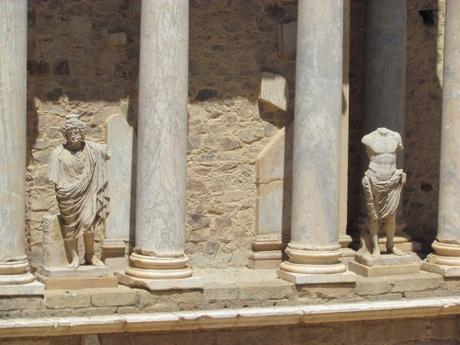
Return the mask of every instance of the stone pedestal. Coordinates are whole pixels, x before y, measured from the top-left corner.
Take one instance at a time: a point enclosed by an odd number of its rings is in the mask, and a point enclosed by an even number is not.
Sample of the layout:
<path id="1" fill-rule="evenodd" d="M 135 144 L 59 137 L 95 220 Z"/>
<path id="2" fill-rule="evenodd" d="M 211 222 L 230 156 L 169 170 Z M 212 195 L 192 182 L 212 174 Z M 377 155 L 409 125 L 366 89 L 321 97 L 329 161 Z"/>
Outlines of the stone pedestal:
<path id="1" fill-rule="evenodd" d="M 355 277 L 353 273 L 347 272 L 346 266 L 338 260 L 342 256 L 341 247 L 338 241 L 339 231 L 341 128 L 342 100 L 343 2 L 332 0 L 300 0 L 298 4 L 296 78 L 296 92 L 294 126 L 294 137 L 292 183 L 292 207 L 291 240 L 286 250 L 289 260 L 281 263 L 278 273 L 278 277 L 301 284 L 348 282 L 354 281 Z"/>
<path id="2" fill-rule="evenodd" d="M 141 283 L 145 280 L 181 279 L 191 277 L 192 271 L 187 263 L 188 259 L 184 252 L 185 237 L 186 181 L 187 113 L 188 91 L 188 28 L 189 4 L 188 0 L 158 0 L 154 1 L 144 0 L 142 4 L 141 23 L 141 38 L 139 84 L 139 108 L 137 150 L 137 174 L 135 248 L 129 259 L 129 267 L 124 271 L 130 280 L 137 280 Z M 121 283 L 125 283 L 128 278 L 124 279 L 119 274 Z"/>
<path id="3" fill-rule="evenodd" d="M 34 282 L 34 277 L 29 271 L 29 265 L 25 252 L 25 181 L 26 147 L 27 140 L 26 133 L 26 97 L 27 87 L 26 83 L 27 71 L 27 0 L 18 0 L 16 1 L 0 1 L 0 36 L 2 41 L 0 51 L 0 197 L 0 295 L 34 295 L 43 293 L 43 285 Z"/>
<path id="4" fill-rule="evenodd" d="M 460 95 L 459 91 L 460 87 L 460 2 L 455 0 L 447 0 L 446 5 L 446 21 L 443 88 L 442 119 L 441 146 L 440 181 L 439 192 L 438 231 L 437 238 L 432 245 L 435 253 L 428 256 L 426 261 L 423 265 L 423 269 L 442 274 L 449 277 L 460 277 L 460 164 Z"/>
<path id="5" fill-rule="evenodd" d="M 282 255 L 283 245 L 280 236 L 260 235 L 256 239 L 252 244 L 252 250 L 248 258 L 248 267 L 255 269 L 272 269 L 277 268 L 280 264 L 282 260 Z"/>
<path id="6" fill-rule="evenodd" d="M 37 274 L 37 279 L 45 284 L 45 289 L 71 289 L 100 288 L 117 287 L 117 279 L 109 276 L 109 266 L 104 266 L 82 265 L 76 269 L 68 267 L 69 263 L 69 258 L 66 251 L 61 229 L 61 223 L 58 215 L 50 215 L 43 218 L 42 226 L 43 230 L 43 262 Z"/>
<path id="7" fill-rule="evenodd" d="M 375 257 L 367 253 L 363 254 L 359 252 L 356 256 L 355 261 L 349 261 L 349 270 L 366 277 L 372 277 L 403 274 L 411 274 L 420 272 L 420 260 L 417 255 L 410 253 L 400 256 L 392 254 L 385 254 Z"/>

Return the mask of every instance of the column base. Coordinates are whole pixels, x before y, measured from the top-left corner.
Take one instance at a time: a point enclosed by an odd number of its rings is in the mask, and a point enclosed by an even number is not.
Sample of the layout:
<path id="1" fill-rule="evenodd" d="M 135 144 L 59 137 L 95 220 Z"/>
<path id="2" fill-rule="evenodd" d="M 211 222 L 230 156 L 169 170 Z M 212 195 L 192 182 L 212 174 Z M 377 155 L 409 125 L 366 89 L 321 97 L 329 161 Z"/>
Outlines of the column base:
<path id="1" fill-rule="evenodd" d="M 119 239 L 104 239 L 104 240 L 101 247 L 102 247 L 102 260 L 105 260 L 106 258 L 123 257 L 126 255 L 127 251 L 127 241 Z"/>
<path id="2" fill-rule="evenodd" d="M 356 256 L 356 251 L 348 247 L 352 241 L 352 238 L 348 235 L 342 235 L 339 239 L 339 243 L 341 247 L 342 256 L 338 259 L 342 262 L 346 263 L 351 260 Z"/>
<path id="3" fill-rule="evenodd" d="M 282 261 L 282 256 L 283 244 L 279 235 L 263 235 L 261 236 L 257 236 L 256 240 L 252 242 L 252 251 L 249 255 L 248 260 L 248 267 L 254 269 L 274 269 L 278 268 Z"/>
<path id="4" fill-rule="evenodd" d="M 25 256 L 6 262 L 0 262 L 0 296 L 13 296 L 36 295 L 43 295 L 44 285 L 36 281 L 34 276 L 29 271 L 29 266 L 27 258 Z"/>
<path id="5" fill-rule="evenodd" d="M 282 253 L 281 249 L 276 251 L 252 252 L 249 254 L 248 261 L 248 267 L 252 269 L 275 269 L 279 267 L 282 261 Z"/>
<path id="6" fill-rule="evenodd" d="M 356 276 L 352 273 L 347 271 L 345 264 L 338 261 L 342 254 L 340 248 L 331 248 L 331 250 L 311 250 L 299 249 L 289 245 L 286 252 L 289 257 L 289 261 L 282 262 L 277 273 L 280 278 L 299 284 L 343 283 L 348 282 L 355 282 Z"/>
<path id="7" fill-rule="evenodd" d="M 443 275 L 445 277 L 460 277 L 460 244 L 446 243 L 436 240 L 432 243 L 432 247 L 435 251 L 435 254 L 429 254 L 425 260 L 422 264 L 422 268 L 423 270 Z"/>
<path id="8" fill-rule="evenodd" d="M 182 279 L 192 277 L 192 269 L 187 265 L 188 259 L 184 254 L 176 257 L 173 256 L 169 257 L 165 257 L 145 255 L 135 252 L 131 254 L 129 261 L 129 267 L 126 267 L 125 274 L 133 278 L 158 280 L 167 279 Z"/>

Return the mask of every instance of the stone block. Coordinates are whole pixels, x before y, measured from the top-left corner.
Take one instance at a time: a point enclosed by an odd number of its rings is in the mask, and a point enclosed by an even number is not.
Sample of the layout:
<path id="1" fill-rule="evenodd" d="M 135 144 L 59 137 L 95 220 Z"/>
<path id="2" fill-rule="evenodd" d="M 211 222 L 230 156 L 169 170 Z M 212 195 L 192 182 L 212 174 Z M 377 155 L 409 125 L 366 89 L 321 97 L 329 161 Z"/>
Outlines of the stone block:
<path id="1" fill-rule="evenodd" d="M 154 280 L 148 279 L 134 278 L 123 273 L 117 272 L 114 275 L 118 278 L 119 284 L 125 285 L 134 288 L 143 288 L 151 291 L 174 290 L 184 290 L 199 289 L 203 289 L 204 285 L 202 280 L 197 277 L 193 277 L 181 279 L 176 279 Z"/>
<path id="2" fill-rule="evenodd" d="M 412 264 L 418 264 L 420 261 L 419 257 L 416 254 L 410 253 L 403 255 L 386 254 L 378 256 L 373 256 L 369 254 L 359 254 L 359 252 L 356 256 L 356 262 L 369 267 L 390 266 L 394 266 Z"/>
<path id="3" fill-rule="evenodd" d="M 46 292 L 44 301 L 46 308 L 55 309 L 78 308 L 87 308 L 91 306 L 91 297 L 89 291 L 83 290 L 77 292 L 73 291 L 64 291 L 60 290 L 58 291 L 52 291 Z"/>
<path id="4" fill-rule="evenodd" d="M 439 274 L 445 277 L 460 277 L 460 266 L 450 266 L 442 265 L 431 263 L 425 260 L 422 264 L 421 268 L 425 271 Z"/>
<path id="5" fill-rule="evenodd" d="M 136 291 L 130 289 L 125 287 L 118 287 L 120 288 L 105 289 L 101 289 L 91 295 L 91 304 L 96 307 L 100 307 L 121 306 L 135 305 L 137 299 L 136 295 Z"/>
<path id="6" fill-rule="evenodd" d="M 274 281 L 252 282 L 238 282 L 239 296 L 239 300 L 253 300 L 276 299 L 282 299 L 287 298 L 295 292 L 295 288 L 293 284 L 279 280 L 272 280 Z"/>
<path id="7" fill-rule="evenodd" d="M 354 285 L 347 283 L 328 283 L 326 284 L 317 284 L 313 286 L 298 285 L 296 288 L 298 292 L 298 296 L 302 298 L 308 297 L 315 301 L 318 301 L 318 299 L 340 299 L 341 301 L 345 299 L 356 298 L 354 291 Z"/>
<path id="8" fill-rule="evenodd" d="M 370 267 L 359 263 L 355 261 L 350 261 L 348 264 L 349 270 L 355 273 L 365 277 L 369 277 L 388 276 L 406 274 L 416 274 L 420 272 L 420 264 L 410 264 L 392 265 L 388 265 L 376 266 Z"/>
<path id="9" fill-rule="evenodd" d="M 51 267 L 42 267 L 40 271 L 42 279 L 53 278 L 74 278 L 103 277 L 109 275 L 109 268 L 106 266 L 81 265 L 76 269 L 65 267 L 57 267 L 59 268 Z"/>
<path id="10" fill-rule="evenodd" d="M 283 76 L 274 73 L 266 72 L 262 72 L 261 77 L 261 83 L 260 88 L 259 99 L 269 110 L 276 111 L 287 111 L 287 104 L 289 96 L 288 90 L 288 86 L 286 80 Z"/>
<path id="11" fill-rule="evenodd" d="M 297 21 L 290 21 L 292 22 L 283 23 L 279 25 L 279 34 L 278 45 L 279 45 L 278 49 L 280 57 L 284 58 L 288 60 L 295 60 L 296 55 L 297 35 Z"/>
<path id="12" fill-rule="evenodd" d="M 115 288 L 118 286 L 118 282 L 117 278 L 113 277 L 79 277 L 77 278 L 40 278 L 44 280 L 46 290 L 73 290 L 103 288 Z"/>
<path id="13" fill-rule="evenodd" d="M 398 276 L 392 279 L 392 285 L 391 292 L 403 292 L 414 291 L 433 290 L 441 287 L 443 283 L 443 279 L 441 275 L 430 273 L 425 272 L 421 272 L 418 274 L 413 274 L 405 276 Z"/>
<path id="14" fill-rule="evenodd" d="M 213 300 L 219 301 L 228 300 L 237 300 L 239 292 L 237 284 L 227 283 L 220 283 L 216 282 L 214 283 L 206 284 L 203 291 L 204 299 L 208 301 Z"/>
<path id="15" fill-rule="evenodd" d="M 39 308 L 42 306 L 42 298 L 34 297 L 26 296 L 28 297 L 8 297 L 0 298 L 0 311 L 18 310 L 22 310 L 26 309 L 31 310 Z"/>
<path id="16" fill-rule="evenodd" d="M 391 288 L 391 284 L 389 279 L 380 277 L 376 278 L 364 278 L 360 277 L 357 281 L 355 290 L 358 295 L 375 295 L 384 294 L 389 292 Z"/>
<path id="17" fill-rule="evenodd" d="M 278 277 L 294 283 L 297 285 L 307 285 L 324 284 L 347 283 L 355 283 L 357 278 L 355 274 L 351 272 L 346 272 L 334 274 L 299 274 L 288 272 L 281 270 L 277 270 Z"/>
<path id="18" fill-rule="evenodd" d="M 44 293 L 44 285 L 38 281 L 35 281 L 25 284 L 0 285 L 0 296 L 42 296 Z"/>

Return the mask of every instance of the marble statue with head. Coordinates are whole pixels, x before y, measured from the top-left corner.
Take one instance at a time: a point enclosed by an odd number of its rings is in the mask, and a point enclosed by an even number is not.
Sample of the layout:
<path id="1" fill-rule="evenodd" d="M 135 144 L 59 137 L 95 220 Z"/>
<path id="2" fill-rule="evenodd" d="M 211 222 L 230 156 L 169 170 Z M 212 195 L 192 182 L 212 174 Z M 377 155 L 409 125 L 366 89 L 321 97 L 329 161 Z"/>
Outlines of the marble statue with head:
<path id="1" fill-rule="evenodd" d="M 61 229 L 70 268 L 78 268 L 80 264 L 80 257 L 78 253 L 78 239 L 83 237 L 85 263 L 89 265 L 103 265 L 102 261 L 96 256 L 94 248 L 96 224 L 105 220 L 108 214 L 109 199 L 108 192 L 108 182 L 106 174 L 106 162 L 109 158 L 106 145 L 85 140 L 86 126 L 76 114 L 69 114 L 66 119 L 62 132 L 66 140 L 65 144 L 60 145 L 53 150 L 49 163 L 49 178 L 54 184 L 60 215 Z"/>
<path id="2" fill-rule="evenodd" d="M 386 244 L 387 252 L 399 255 L 405 254 L 394 245 L 394 237 L 396 229 L 396 214 L 400 199 L 402 188 L 406 181 L 406 175 L 403 170 L 396 168 L 397 152 L 403 149 L 401 137 L 398 133 L 385 128 L 379 128 L 369 134 L 365 135 L 362 139 L 362 143 L 365 145 L 367 154 L 369 158 L 369 165 L 362 180 L 362 185 L 365 193 L 368 219 L 368 234 L 362 234 L 361 238 L 362 246 L 362 251 L 368 251 L 374 256 L 380 255 L 380 251 L 378 239 L 379 228 L 383 228 L 387 238 Z"/>

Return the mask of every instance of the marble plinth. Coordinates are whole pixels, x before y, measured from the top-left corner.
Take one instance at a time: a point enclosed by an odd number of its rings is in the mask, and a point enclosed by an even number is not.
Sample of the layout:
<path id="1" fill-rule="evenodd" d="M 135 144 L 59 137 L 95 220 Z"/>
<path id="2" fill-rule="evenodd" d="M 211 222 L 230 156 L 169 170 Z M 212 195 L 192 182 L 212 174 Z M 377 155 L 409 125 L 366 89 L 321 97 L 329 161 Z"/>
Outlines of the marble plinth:
<path id="1" fill-rule="evenodd" d="M 0 296 L 10 296 L 8 297 L 17 296 L 43 296 L 44 292 L 44 285 L 37 281 L 33 281 L 25 284 L 20 284 L 0 285 Z"/>
<path id="2" fill-rule="evenodd" d="M 254 269 L 274 269 L 278 267 L 282 261 L 282 250 L 274 250 L 272 251 L 268 251 L 254 252 L 254 251 L 249 254 L 248 261 L 248 267 Z"/>
<path id="3" fill-rule="evenodd" d="M 203 289 L 204 285 L 203 280 L 197 277 L 184 278 L 178 279 L 144 279 L 130 276 L 124 273 L 116 272 L 115 275 L 118 279 L 118 283 L 134 288 L 141 288 L 146 289 L 150 291 L 173 290 Z"/>
<path id="4" fill-rule="evenodd" d="M 369 254 L 359 254 L 356 256 L 355 261 L 350 261 L 348 264 L 349 270 L 364 277 L 376 277 L 380 276 L 404 274 L 419 273 L 420 271 L 420 260 L 417 255 L 409 252 L 408 254 L 400 256 L 392 254 L 385 254 L 375 257 Z"/>
<path id="5" fill-rule="evenodd" d="M 117 287 L 119 281 L 114 277 L 109 275 L 109 266 L 95 266 L 83 265 L 76 269 L 65 267 L 42 267 L 37 275 L 37 279 L 44 284 L 46 290 L 53 290 L 60 289 L 71 290 L 91 288 L 108 288 Z"/>
<path id="6" fill-rule="evenodd" d="M 285 280 L 290 281 L 298 285 L 328 284 L 333 283 L 355 283 L 357 278 L 355 274 L 351 272 L 347 271 L 341 273 L 327 274 L 314 273 L 312 274 L 299 274 L 279 269 L 277 272 L 278 277 Z"/>
<path id="7" fill-rule="evenodd" d="M 460 266 L 451 266 L 435 264 L 430 262 L 424 261 L 421 265 L 422 270 L 442 275 L 445 277 L 460 277 Z"/>
<path id="8" fill-rule="evenodd" d="M 109 275 L 109 268 L 106 266 L 97 266 L 83 265 L 76 269 L 65 267 L 42 267 L 40 273 L 43 276 L 47 278 L 79 278 L 86 277 L 84 278 L 93 277 L 103 277 Z"/>
<path id="9" fill-rule="evenodd" d="M 50 278 L 37 275 L 37 280 L 43 281 L 46 290 L 77 290 L 81 289 L 110 288 L 116 288 L 118 285 L 118 279 L 112 276 L 100 277 L 89 277 L 67 278 Z"/>

